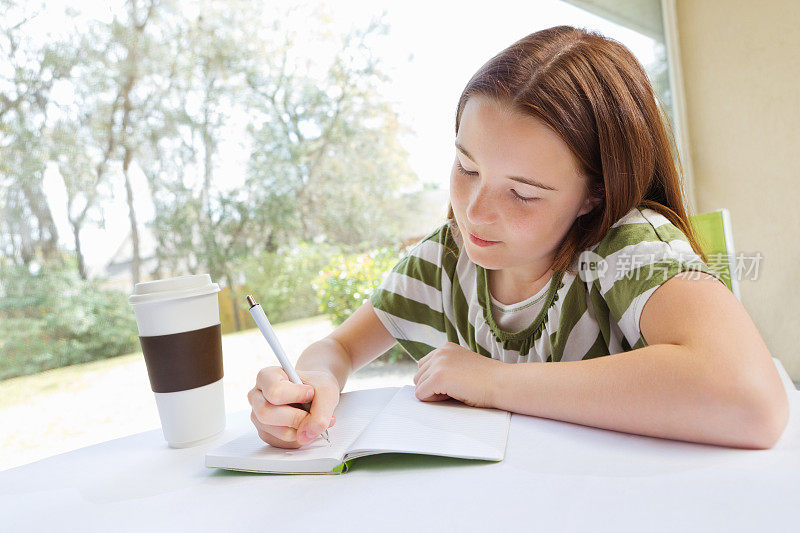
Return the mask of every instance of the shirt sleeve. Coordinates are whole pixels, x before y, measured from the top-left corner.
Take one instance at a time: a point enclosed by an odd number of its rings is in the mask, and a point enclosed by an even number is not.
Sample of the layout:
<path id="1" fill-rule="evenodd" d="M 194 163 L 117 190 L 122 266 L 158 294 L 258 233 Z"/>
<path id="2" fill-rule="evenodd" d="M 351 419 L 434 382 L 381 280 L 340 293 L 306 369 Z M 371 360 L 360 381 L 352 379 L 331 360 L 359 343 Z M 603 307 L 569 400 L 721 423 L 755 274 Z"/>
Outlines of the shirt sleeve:
<path id="1" fill-rule="evenodd" d="M 447 337 L 445 333 L 442 291 L 442 255 L 445 251 L 446 234 L 447 228 L 445 224 L 418 242 L 391 270 L 370 296 L 370 301 L 379 319 L 390 333 L 416 361 L 437 347 L 447 342 Z"/>
<path id="2" fill-rule="evenodd" d="M 607 236 L 590 254 L 595 262 L 596 270 L 593 282 L 607 304 L 611 319 L 616 322 L 630 347 L 647 346 L 640 329 L 640 318 L 644 305 L 655 290 L 673 276 L 684 271 L 705 272 L 719 279 L 718 275 L 695 253 L 685 235 L 665 217 L 648 209 L 624 225 L 612 227 Z"/>

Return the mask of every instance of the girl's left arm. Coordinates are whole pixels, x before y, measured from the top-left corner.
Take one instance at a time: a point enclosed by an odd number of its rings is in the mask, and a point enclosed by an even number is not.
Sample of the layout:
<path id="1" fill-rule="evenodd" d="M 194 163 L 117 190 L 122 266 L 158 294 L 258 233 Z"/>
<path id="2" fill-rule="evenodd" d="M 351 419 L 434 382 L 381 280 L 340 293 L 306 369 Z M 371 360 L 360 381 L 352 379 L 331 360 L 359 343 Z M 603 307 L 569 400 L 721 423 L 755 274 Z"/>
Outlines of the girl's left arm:
<path id="1" fill-rule="evenodd" d="M 619 431 L 663 438 L 755 449 L 770 449 L 780 437 L 788 422 L 789 406 L 786 391 L 768 350 L 753 322 L 742 305 L 722 283 L 707 274 L 696 272 L 685 272 L 674 276 L 653 292 L 641 312 L 640 329 L 649 346 L 635 350 L 587 360 L 551 363 L 491 364 L 493 374 L 486 404 L 509 411 Z"/>

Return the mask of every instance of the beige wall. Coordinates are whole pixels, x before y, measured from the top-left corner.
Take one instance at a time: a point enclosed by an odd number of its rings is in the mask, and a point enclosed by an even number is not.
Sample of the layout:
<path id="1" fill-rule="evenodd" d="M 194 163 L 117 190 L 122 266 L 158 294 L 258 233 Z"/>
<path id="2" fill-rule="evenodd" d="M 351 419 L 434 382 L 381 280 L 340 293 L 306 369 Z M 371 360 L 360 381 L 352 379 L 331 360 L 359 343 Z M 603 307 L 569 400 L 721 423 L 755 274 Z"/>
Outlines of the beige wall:
<path id="1" fill-rule="evenodd" d="M 794 381 L 800 381 L 800 275 L 797 262 L 800 257 L 800 3 L 796 0 L 676 0 L 677 27 L 686 103 L 688 137 L 697 206 L 699 213 L 727 206 L 731 213 L 736 252 L 761 253 L 763 257 L 756 280 L 741 280 L 742 300 L 774 357 L 780 360 Z"/>

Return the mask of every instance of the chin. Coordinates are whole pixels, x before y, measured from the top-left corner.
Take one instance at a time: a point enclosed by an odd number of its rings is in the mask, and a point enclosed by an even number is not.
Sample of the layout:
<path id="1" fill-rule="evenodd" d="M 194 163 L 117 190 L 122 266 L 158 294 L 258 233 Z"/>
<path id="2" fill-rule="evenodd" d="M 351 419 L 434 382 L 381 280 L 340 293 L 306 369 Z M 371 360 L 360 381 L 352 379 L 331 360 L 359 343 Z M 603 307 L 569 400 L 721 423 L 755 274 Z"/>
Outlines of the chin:
<path id="1" fill-rule="evenodd" d="M 472 262 L 488 270 L 498 270 L 504 268 L 503 266 L 496 263 L 486 258 L 476 257 L 474 253 L 467 247 L 466 249 L 467 255 Z"/>

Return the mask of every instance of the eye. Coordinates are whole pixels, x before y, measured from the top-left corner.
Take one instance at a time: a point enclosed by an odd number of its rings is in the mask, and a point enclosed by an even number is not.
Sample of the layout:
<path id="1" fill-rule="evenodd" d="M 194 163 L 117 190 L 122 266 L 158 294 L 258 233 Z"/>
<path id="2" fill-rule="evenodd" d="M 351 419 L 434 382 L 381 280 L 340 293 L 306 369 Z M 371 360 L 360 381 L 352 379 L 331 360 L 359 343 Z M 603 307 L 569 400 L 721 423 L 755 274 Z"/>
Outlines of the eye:
<path id="1" fill-rule="evenodd" d="M 475 171 L 468 171 L 464 169 L 460 162 L 461 161 L 456 160 L 457 168 L 460 173 L 471 176 L 475 176 L 479 173 Z"/>
<path id="2" fill-rule="evenodd" d="M 514 194 L 515 199 L 516 199 L 524 203 L 532 202 L 533 201 L 538 200 L 541 198 L 533 197 L 524 197 L 519 195 L 516 191 L 512 189 L 512 191 Z"/>
<path id="3" fill-rule="evenodd" d="M 519 195 L 513 188 L 512 191 L 515 199 L 523 203 L 527 203 L 535 201 L 541 198 L 535 197 L 526 197 Z M 479 173 L 475 171 L 468 171 L 461 165 L 460 161 L 456 160 L 457 170 L 464 175 L 475 176 Z"/>

